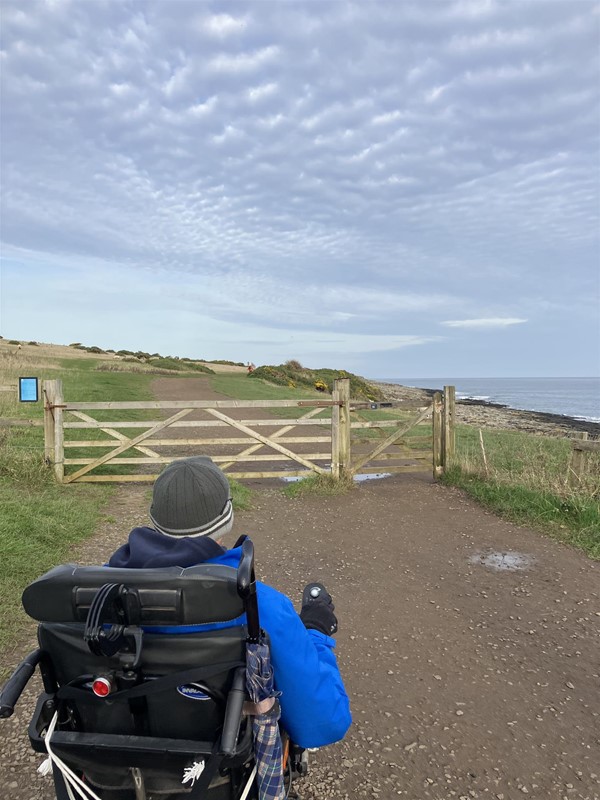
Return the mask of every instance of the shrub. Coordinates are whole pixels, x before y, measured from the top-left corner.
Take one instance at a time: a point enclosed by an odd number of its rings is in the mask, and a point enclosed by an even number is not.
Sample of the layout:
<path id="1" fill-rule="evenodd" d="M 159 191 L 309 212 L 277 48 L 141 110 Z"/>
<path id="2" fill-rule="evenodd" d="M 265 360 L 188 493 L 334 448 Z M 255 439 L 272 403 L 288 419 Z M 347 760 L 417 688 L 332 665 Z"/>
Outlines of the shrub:
<path id="1" fill-rule="evenodd" d="M 319 390 L 332 393 L 334 381 L 340 378 L 348 378 L 350 382 L 350 395 L 356 399 L 366 399 L 371 401 L 384 399 L 383 394 L 379 388 L 373 386 L 360 377 L 343 370 L 323 369 L 314 370 L 302 367 L 296 369 L 289 365 L 300 363 L 296 361 L 289 361 L 284 364 L 276 366 L 268 365 L 258 367 L 248 377 L 261 379 L 274 384 L 288 387 L 292 385 L 314 390 L 318 384 Z"/>

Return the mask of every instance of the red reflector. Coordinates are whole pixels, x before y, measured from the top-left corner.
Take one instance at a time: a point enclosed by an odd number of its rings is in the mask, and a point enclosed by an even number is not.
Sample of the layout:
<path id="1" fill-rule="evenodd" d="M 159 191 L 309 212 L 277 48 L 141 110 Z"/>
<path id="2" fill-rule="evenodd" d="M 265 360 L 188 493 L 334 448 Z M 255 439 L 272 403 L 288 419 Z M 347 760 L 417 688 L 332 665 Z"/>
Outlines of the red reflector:
<path id="1" fill-rule="evenodd" d="M 101 697 L 105 697 L 111 693 L 112 689 L 112 682 L 108 679 L 104 677 L 99 677 L 94 680 L 92 686 L 92 690 L 96 696 Z"/>

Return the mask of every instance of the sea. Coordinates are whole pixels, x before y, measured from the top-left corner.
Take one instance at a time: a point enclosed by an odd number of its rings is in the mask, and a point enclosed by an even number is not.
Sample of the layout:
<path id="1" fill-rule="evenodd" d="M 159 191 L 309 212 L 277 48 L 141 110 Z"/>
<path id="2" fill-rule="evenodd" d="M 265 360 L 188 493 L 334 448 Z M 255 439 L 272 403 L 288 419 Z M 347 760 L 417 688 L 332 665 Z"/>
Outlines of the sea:
<path id="1" fill-rule="evenodd" d="M 600 377 L 574 377 L 567 378 L 555 377 L 539 378 L 378 378 L 381 382 L 394 383 L 411 387 L 440 390 L 446 385 L 455 385 L 457 399 L 470 399 L 500 404 L 516 409 L 558 414 L 582 420 L 600 422 Z"/>

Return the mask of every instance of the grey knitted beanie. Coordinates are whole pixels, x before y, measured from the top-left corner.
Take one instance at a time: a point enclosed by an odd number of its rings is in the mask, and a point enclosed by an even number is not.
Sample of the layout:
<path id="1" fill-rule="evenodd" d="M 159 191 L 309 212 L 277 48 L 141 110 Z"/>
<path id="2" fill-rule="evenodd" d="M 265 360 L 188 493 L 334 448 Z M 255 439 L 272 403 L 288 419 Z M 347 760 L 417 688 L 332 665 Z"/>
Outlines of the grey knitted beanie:
<path id="1" fill-rule="evenodd" d="M 154 486 L 150 517 L 156 529 L 165 534 L 173 536 L 208 536 L 214 539 L 219 538 L 231 530 L 233 522 L 233 513 L 229 483 L 223 472 L 206 456 L 197 456 L 175 461 L 166 467 L 156 480 Z"/>

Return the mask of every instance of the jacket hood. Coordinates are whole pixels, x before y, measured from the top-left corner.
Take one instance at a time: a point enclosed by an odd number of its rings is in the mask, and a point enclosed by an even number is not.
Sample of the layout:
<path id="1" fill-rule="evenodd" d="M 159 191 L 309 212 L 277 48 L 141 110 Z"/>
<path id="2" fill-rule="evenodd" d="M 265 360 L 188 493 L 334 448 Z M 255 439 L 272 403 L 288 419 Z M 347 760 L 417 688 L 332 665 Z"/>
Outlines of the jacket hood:
<path id="1" fill-rule="evenodd" d="M 227 551 L 210 537 L 177 537 L 167 536 L 149 527 L 136 527 L 129 535 L 128 542 L 120 547 L 110 558 L 107 566 L 112 567 L 137 569 L 176 566 L 184 568 L 192 566 L 223 555 Z"/>

